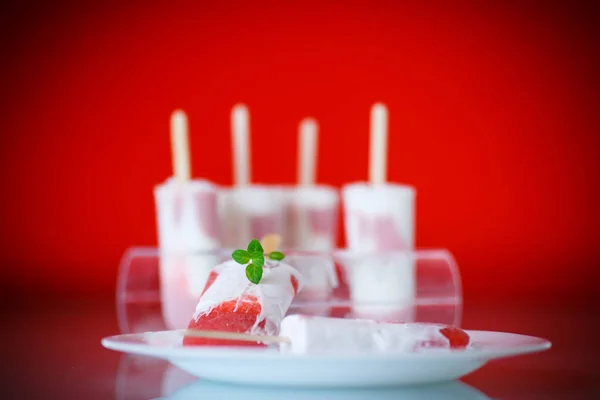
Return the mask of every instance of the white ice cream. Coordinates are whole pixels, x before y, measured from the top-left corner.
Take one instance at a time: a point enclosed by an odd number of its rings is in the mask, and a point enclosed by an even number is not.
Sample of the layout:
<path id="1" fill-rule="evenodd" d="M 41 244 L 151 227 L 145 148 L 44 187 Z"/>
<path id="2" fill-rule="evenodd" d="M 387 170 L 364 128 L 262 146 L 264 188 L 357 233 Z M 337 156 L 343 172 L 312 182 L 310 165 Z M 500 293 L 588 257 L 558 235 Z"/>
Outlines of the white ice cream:
<path id="1" fill-rule="evenodd" d="M 402 250 L 414 248 L 415 225 L 415 189 L 409 186 L 396 184 L 370 185 L 366 183 L 354 183 L 343 187 L 342 191 L 345 213 L 347 247 L 353 250 L 371 251 L 392 250 Z M 387 228 L 390 232 L 381 230 L 382 227 Z"/>
<path id="2" fill-rule="evenodd" d="M 292 343 L 280 345 L 280 351 L 299 354 L 337 354 L 370 353 L 412 352 L 427 347 L 450 347 L 450 341 L 439 331 L 444 326 L 433 324 L 408 324 L 380 323 L 369 320 L 317 317 L 297 315 L 290 315 L 283 319 L 278 336 L 289 338 Z"/>
<path id="3" fill-rule="evenodd" d="M 315 186 L 299 187 L 289 192 L 288 196 L 292 217 L 288 223 L 288 236 L 294 249 L 313 251 L 328 251 L 335 248 L 337 240 L 337 217 L 339 201 L 338 191 L 331 187 L 321 185 Z"/>
<path id="4" fill-rule="evenodd" d="M 349 257 L 344 261 L 344 265 L 350 289 L 350 294 L 353 315 L 357 317 L 408 322 L 413 320 L 414 301 L 416 294 L 415 260 L 412 252 L 399 252 L 367 255 L 357 255 Z"/>
<path id="5" fill-rule="evenodd" d="M 374 185 L 356 183 L 345 186 L 342 191 L 345 211 L 346 238 L 349 249 L 353 252 L 376 255 L 372 257 L 364 257 L 348 264 L 350 295 L 355 315 L 364 317 L 401 319 L 411 321 L 411 304 L 414 300 L 416 292 L 416 279 L 414 258 L 409 254 L 414 248 L 415 226 L 415 189 L 409 186 L 396 184 Z M 392 251 L 407 251 L 403 254 L 385 254 Z"/>
<path id="6" fill-rule="evenodd" d="M 206 180 L 195 180 L 185 184 L 179 183 L 170 177 L 164 184 L 156 186 L 154 192 L 155 196 L 158 230 L 158 240 L 160 249 L 169 252 L 184 251 L 188 252 L 193 251 L 214 249 L 220 246 L 219 235 L 219 226 L 216 214 L 217 207 L 216 186 Z"/>
<path id="7" fill-rule="evenodd" d="M 285 239 L 286 216 L 285 209 L 285 189 L 280 186 L 258 185 L 252 185 L 245 187 L 237 187 L 230 190 L 220 192 L 218 198 L 218 212 L 220 223 L 223 228 L 223 246 L 229 248 L 236 248 L 244 246 L 252 239 L 258 239 L 267 234 L 279 234 Z"/>

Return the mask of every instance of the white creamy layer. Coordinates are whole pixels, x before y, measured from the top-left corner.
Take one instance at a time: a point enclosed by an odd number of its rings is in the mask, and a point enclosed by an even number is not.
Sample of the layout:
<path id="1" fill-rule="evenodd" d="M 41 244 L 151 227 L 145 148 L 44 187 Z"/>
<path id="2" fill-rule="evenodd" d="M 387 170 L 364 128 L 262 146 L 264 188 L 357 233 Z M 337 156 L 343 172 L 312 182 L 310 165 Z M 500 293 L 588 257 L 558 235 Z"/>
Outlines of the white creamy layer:
<path id="1" fill-rule="evenodd" d="M 205 180 L 194 180 L 187 183 L 176 182 L 173 178 L 169 178 L 164 184 L 157 185 L 154 190 L 157 217 L 158 241 L 161 252 L 187 252 L 214 249 L 220 246 L 218 224 L 215 228 L 218 232 L 207 232 L 202 224 L 202 220 L 214 221 L 217 214 L 217 186 Z"/>
<path id="2" fill-rule="evenodd" d="M 364 228 L 360 222 L 370 224 L 376 219 L 383 217 L 391 219 L 396 230 L 402 237 L 408 248 L 414 248 L 415 214 L 415 189 L 411 186 L 395 184 L 377 185 L 370 185 L 366 183 L 356 183 L 345 185 L 342 189 L 344 208 L 347 247 L 353 250 L 373 251 L 378 249 L 377 237 L 376 232 Z"/>
<path id="3" fill-rule="evenodd" d="M 328 251 L 335 248 L 337 240 L 337 217 L 339 202 L 339 197 L 338 192 L 335 188 L 323 185 L 316 186 L 299 187 L 289 190 L 287 195 L 288 203 L 288 208 L 293 215 L 287 223 L 287 232 L 288 242 L 293 248 L 302 250 L 315 251 Z M 328 213 L 332 223 L 330 229 L 326 232 L 315 231 L 311 226 L 310 212 Z"/>
<path id="4" fill-rule="evenodd" d="M 406 308 L 412 306 L 416 297 L 416 281 L 415 260 L 412 252 L 396 252 L 392 253 L 384 253 L 380 255 L 357 256 L 344 261 L 348 281 L 353 312 L 375 318 L 385 315 L 405 314 Z"/>
<path id="5" fill-rule="evenodd" d="M 325 210 L 333 208 L 336 208 L 339 201 L 338 191 L 332 187 L 324 185 L 316 185 L 314 186 L 298 187 L 292 190 L 292 198 L 291 200 L 294 205 L 299 208 L 307 208 L 321 210 Z"/>
<path id="6" fill-rule="evenodd" d="M 262 308 L 259 317 L 251 330 L 246 333 L 257 334 L 275 335 L 281 321 L 295 296 L 291 280 L 292 275 L 298 280 L 298 292 L 302 289 L 302 277 L 298 271 L 285 263 L 266 260 L 263 270 L 263 276 L 259 284 L 252 284 L 245 275 L 245 267 L 231 260 L 217 266 L 214 270 L 218 275 L 214 282 L 201 297 L 194 315 L 195 319 L 210 312 L 213 308 L 224 302 L 240 298 L 243 295 L 255 296 Z M 262 321 L 266 321 L 264 330 L 260 329 L 258 326 Z"/>
<path id="7" fill-rule="evenodd" d="M 409 323 L 405 324 L 381 323 L 368 320 L 319 317 L 314 316 L 290 315 L 282 320 L 279 335 L 291 339 L 291 344 L 281 344 L 280 348 L 282 352 L 301 354 L 341 354 L 366 353 L 412 352 L 422 347 L 429 342 L 435 342 L 437 346 L 450 347 L 450 341 L 439 332 L 443 325 Z"/>
<path id="8" fill-rule="evenodd" d="M 353 211 L 356 210 L 371 214 L 387 215 L 389 212 L 395 213 L 397 209 L 402 208 L 407 209 L 413 203 L 416 195 L 416 191 L 412 186 L 406 185 L 388 183 L 384 185 L 372 185 L 365 182 L 359 182 L 345 185 L 342 189 L 342 195 L 346 207 Z"/>
<path id="9" fill-rule="evenodd" d="M 253 219 L 272 218 L 273 224 L 272 232 L 262 232 L 280 234 L 285 242 L 286 212 L 286 190 L 283 186 L 273 185 L 251 185 L 249 186 L 220 191 L 218 197 L 218 212 L 220 223 L 224 230 L 223 243 L 224 247 L 236 248 L 246 244 L 252 239 L 260 239 L 260 237 L 253 237 L 255 229 L 252 225 Z"/>

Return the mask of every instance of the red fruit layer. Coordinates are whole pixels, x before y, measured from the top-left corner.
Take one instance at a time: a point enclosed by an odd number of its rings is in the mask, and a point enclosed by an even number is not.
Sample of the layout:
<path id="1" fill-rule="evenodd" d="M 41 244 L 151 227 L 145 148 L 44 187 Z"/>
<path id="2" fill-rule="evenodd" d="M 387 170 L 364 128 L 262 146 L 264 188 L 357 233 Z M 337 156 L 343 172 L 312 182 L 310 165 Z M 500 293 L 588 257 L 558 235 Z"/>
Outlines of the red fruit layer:
<path id="1" fill-rule="evenodd" d="M 450 348 L 457 349 L 463 349 L 467 347 L 469 343 L 470 339 L 468 334 L 462 330 L 457 328 L 451 327 L 448 327 L 440 329 L 440 333 L 446 337 L 450 342 Z"/>
<path id="2" fill-rule="evenodd" d="M 292 287 L 293 287 L 294 293 L 294 297 L 297 293 L 298 289 L 298 281 L 296 277 L 292 275 L 290 279 Z"/>
<path id="3" fill-rule="evenodd" d="M 253 296 L 244 296 L 240 299 L 236 299 L 224 302 L 210 310 L 210 312 L 201 315 L 189 323 L 188 329 L 193 330 L 226 331 L 224 332 L 248 333 L 255 324 L 262 310 L 257 298 Z M 220 345 L 233 346 L 265 346 L 255 342 L 202 338 L 184 336 L 183 345 L 211 345 L 216 346 Z M 263 321 L 257 326 L 264 329 L 265 321 Z"/>

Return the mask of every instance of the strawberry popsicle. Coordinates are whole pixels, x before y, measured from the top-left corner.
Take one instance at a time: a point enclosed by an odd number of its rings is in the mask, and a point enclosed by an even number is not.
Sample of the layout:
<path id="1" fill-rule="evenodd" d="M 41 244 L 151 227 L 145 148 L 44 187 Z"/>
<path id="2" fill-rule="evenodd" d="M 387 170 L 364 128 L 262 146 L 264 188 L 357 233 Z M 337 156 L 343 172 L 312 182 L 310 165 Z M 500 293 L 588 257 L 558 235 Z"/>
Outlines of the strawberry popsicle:
<path id="1" fill-rule="evenodd" d="M 296 250 L 315 252 L 328 252 L 336 247 L 337 240 L 337 228 L 339 197 L 338 191 L 332 187 L 324 185 L 316 185 L 317 149 L 318 127 L 317 122 L 311 118 L 306 118 L 299 123 L 298 148 L 298 185 L 294 188 L 289 188 L 286 194 L 287 204 L 287 246 Z M 332 290 L 338 285 L 335 267 L 332 259 L 326 254 L 302 255 L 297 257 L 291 256 L 287 261 L 300 271 L 304 278 L 304 290 L 297 298 L 298 301 L 313 303 L 326 301 Z M 309 313 L 328 314 L 328 308 L 320 304 L 309 308 L 293 309 L 297 311 Z"/>
<path id="2" fill-rule="evenodd" d="M 469 347 L 470 339 L 467 333 L 460 329 L 443 325 L 433 324 L 403 323 L 385 323 L 368 320 L 296 315 L 286 316 L 281 323 L 279 337 L 288 338 L 288 342 L 280 342 L 280 348 L 282 352 L 302 354 L 332 354 L 379 353 L 408 352 L 422 351 L 426 349 L 444 349 L 463 350 Z"/>
<path id="3" fill-rule="evenodd" d="M 233 254 L 234 260 L 225 262 L 214 268 L 198 304 L 194 315 L 188 326 L 188 330 L 202 330 L 241 333 L 256 335 L 275 335 L 278 331 L 280 323 L 297 293 L 302 287 L 302 277 L 297 270 L 283 262 L 269 259 L 265 260 L 262 248 L 257 240 L 252 240 L 247 251 L 237 250 Z M 231 340 L 199 338 L 185 335 L 183 345 L 257 345 L 257 343 Z M 273 252 L 269 255 L 272 259 L 274 254 L 284 256 L 278 252 Z M 245 269 L 242 264 L 248 263 Z"/>
<path id="4" fill-rule="evenodd" d="M 274 185 L 251 185 L 251 155 L 249 142 L 250 130 L 249 113 L 246 105 L 238 104 L 232 109 L 231 120 L 233 155 L 234 187 L 230 190 L 222 191 L 219 196 L 219 216 L 223 230 L 223 245 L 228 248 L 238 247 L 255 237 L 261 237 L 269 233 L 275 233 L 284 236 L 286 223 L 285 190 L 282 186 Z"/>
<path id="5" fill-rule="evenodd" d="M 316 185 L 318 124 L 313 118 L 306 118 L 299 124 L 298 169 L 298 187 L 290 191 L 288 196 L 291 217 L 288 223 L 288 235 L 292 247 L 297 250 L 320 251 L 328 251 L 335 248 L 337 241 L 337 230 L 339 195 L 337 189 L 324 185 Z"/>
<path id="6" fill-rule="evenodd" d="M 292 247 L 297 250 L 314 251 L 330 251 L 336 247 L 337 239 L 338 209 L 339 199 L 337 190 L 331 187 L 323 185 L 314 186 L 297 187 L 290 197 L 291 217 L 288 223 L 288 230 Z"/>
<path id="7" fill-rule="evenodd" d="M 386 183 L 387 153 L 387 108 L 382 104 L 375 104 L 371 112 L 370 183 L 355 183 L 344 186 L 342 190 L 345 213 L 345 230 L 348 249 L 360 253 L 382 254 L 382 252 L 401 251 L 406 253 L 398 256 L 390 254 L 390 258 L 374 257 L 370 260 L 365 257 L 351 264 L 347 271 L 353 310 L 356 316 L 382 319 L 411 320 L 411 305 L 415 296 L 415 283 L 414 262 L 410 254 L 414 247 L 414 233 L 415 217 L 414 208 L 415 190 L 410 186 Z"/>
<path id="8" fill-rule="evenodd" d="M 158 241 L 160 257 L 161 300 L 166 324 L 171 328 L 181 328 L 185 326 L 187 319 L 194 308 L 203 289 L 211 269 L 217 262 L 216 257 L 210 255 L 210 251 L 219 247 L 219 225 L 216 217 L 217 203 L 217 187 L 207 180 L 190 180 L 190 172 L 187 118 L 183 112 L 179 110 L 171 115 L 171 138 L 173 153 L 173 164 L 174 176 L 162 184 L 156 186 L 154 192 L 157 219 Z"/>

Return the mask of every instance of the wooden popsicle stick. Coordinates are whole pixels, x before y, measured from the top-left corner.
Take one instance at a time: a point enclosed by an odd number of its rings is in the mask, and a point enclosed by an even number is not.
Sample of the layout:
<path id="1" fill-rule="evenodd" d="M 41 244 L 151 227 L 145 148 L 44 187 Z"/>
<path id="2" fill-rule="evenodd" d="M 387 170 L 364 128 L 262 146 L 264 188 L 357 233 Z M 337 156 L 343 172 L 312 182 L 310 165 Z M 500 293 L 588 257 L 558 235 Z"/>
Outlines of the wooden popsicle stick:
<path id="1" fill-rule="evenodd" d="M 234 186 L 245 186 L 250 183 L 251 175 L 251 163 L 249 147 L 249 115 L 248 108 L 243 104 L 238 104 L 233 107 L 231 115 L 231 126 L 232 134 L 234 182 Z"/>
<path id="2" fill-rule="evenodd" d="M 369 180 L 372 185 L 378 185 L 385 184 L 387 180 L 387 147 L 388 125 L 388 112 L 386 106 L 381 103 L 377 103 L 372 106 L 371 112 L 370 129 L 370 145 L 369 168 Z"/>
<path id="3" fill-rule="evenodd" d="M 184 335 L 194 337 L 216 339 L 246 341 L 268 343 L 291 343 L 290 339 L 286 337 L 259 335 L 254 335 L 242 333 L 216 331 L 194 330 L 186 329 L 188 330 L 178 330 L 177 332 L 183 333 Z"/>
<path id="4" fill-rule="evenodd" d="M 304 118 L 299 125 L 299 133 L 298 174 L 298 184 L 304 186 L 314 185 L 316 178 L 317 152 L 318 126 L 317 122 L 311 118 Z"/>
<path id="5" fill-rule="evenodd" d="M 174 178 L 179 182 L 185 183 L 189 181 L 191 176 L 190 169 L 190 160 L 188 134 L 188 123 L 186 113 L 182 110 L 175 110 L 172 114 L 170 119 L 171 141 L 172 152 L 173 174 Z"/>
<path id="6" fill-rule="evenodd" d="M 266 234 L 260 241 L 260 242 L 263 248 L 265 254 L 267 254 L 277 250 L 279 247 L 281 243 L 282 239 L 280 235 L 274 234 Z"/>

